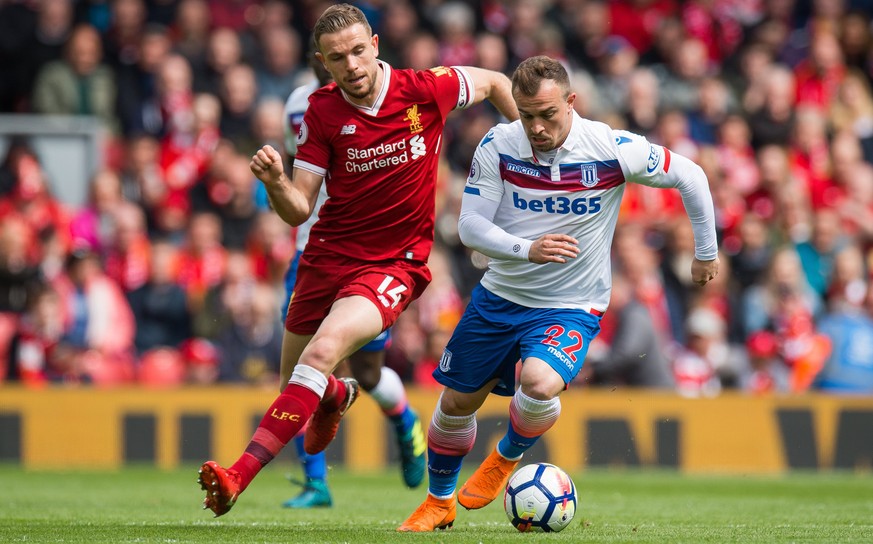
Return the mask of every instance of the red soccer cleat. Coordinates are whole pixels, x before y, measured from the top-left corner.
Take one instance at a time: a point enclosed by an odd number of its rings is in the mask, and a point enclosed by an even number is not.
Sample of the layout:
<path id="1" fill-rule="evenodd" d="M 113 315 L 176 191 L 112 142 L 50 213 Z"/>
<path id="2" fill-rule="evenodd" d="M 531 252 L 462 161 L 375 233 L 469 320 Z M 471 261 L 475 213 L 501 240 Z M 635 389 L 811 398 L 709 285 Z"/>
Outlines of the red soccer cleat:
<path id="1" fill-rule="evenodd" d="M 320 403 L 310 419 L 309 424 L 304 436 L 304 448 L 307 454 L 314 455 L 324 450 L 334 438 L 338 430 L 340 420 L 359 396 L 359 383 L 352 378 L 339 378 L 346 385 L 346 395 L 340 408 L 330 411 L 325 410 L 324 405 Z"/>
<path id="2" fill-rule="evenodd" d="M 212 510 L 216 517 L 223 515 L 231 509 L 240 493 L 240 477 L 237 472 L 225 469 L 213 461 L 208 461 L 200 467 L 198 482 L 207 493 L 203 503 L 203 508 Z"/>

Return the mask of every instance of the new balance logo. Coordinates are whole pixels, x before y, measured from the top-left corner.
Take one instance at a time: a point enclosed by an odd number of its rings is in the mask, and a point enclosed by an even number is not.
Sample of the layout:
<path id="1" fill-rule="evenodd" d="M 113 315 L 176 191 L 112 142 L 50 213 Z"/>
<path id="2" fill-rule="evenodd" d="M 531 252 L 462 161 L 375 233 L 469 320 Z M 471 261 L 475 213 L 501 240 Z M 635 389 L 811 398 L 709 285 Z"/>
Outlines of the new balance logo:
<path id="1" fill-rule="evenodd" d="M 356 125 L 352 124 L 350 125 L 344 125 L 342 126 L 340 134 L 343 135 L 347 135 L 354 134 L 356 130 Z"/>

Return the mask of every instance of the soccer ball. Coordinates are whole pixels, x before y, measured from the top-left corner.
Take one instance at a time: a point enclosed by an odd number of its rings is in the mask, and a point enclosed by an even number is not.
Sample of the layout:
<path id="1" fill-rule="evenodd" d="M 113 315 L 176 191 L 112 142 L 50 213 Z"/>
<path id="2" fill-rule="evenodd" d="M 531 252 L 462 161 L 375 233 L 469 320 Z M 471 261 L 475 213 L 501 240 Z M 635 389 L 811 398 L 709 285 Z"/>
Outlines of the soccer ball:
<path id="1" fill-rule="evenodd" d="M 512 525 L 522 532 L 532 531 L 557 532 L 567 527 L 575 515 L 577 503 L 575 486 L 570 477 L 560 468 L 554 465 L 545 463 L 528 464 L 517 470 L 510 478 L 505 489 L 504 498 L 505 511 Z"/>

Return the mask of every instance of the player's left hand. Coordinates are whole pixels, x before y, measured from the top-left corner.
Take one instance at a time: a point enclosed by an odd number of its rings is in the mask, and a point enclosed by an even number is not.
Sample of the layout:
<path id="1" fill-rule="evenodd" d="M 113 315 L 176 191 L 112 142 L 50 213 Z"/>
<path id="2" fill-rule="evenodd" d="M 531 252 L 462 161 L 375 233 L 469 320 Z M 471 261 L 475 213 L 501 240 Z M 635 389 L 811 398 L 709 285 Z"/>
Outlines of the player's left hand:
<path id="1" fill-rule="evenodd" d="M 720 262 L 717 256 L 715 259 L 707 261 L 702 261 L 694 258 L 692 263 L 691 270 L 692 280 L 697 284 L 702 286 L 718 276 Z"/>
<path id="2" fill-rule="evenodd" d="M 579 254 L 578 241 L 574 238 L 570 236 L 562 234 L 546 234 L 533 242 L 529 252 L 528 260 L 536 264 L 555 263 L 566 263 L 568 259 L 574 259 Z"/>

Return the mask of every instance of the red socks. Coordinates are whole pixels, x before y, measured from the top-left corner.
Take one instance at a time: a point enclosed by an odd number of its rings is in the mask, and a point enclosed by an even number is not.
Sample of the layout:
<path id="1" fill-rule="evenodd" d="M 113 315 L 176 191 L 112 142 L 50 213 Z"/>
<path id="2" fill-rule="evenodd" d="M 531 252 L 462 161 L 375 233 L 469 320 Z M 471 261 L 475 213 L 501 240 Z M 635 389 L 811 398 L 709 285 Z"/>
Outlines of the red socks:
<path id="1" fill-rule="evenodd" d="M 290 383 L 274 401 L 265 414 L 244 453 L 230 468 L 240 474 L 241 491 L 247 487 L 264 465 L 270 462 L 307 422 L 319 403 L 318 395 L 310 389 L 295 383 Z M 328 393 L 332 390 L 331 383 L 336 382 L 333 388 L 334 394 L 341 389 L 340 401 L 345 397 L 345 385 L 331 376 L 325 396 L 328 400 Z"/>
<path id="2" fill-rule="evenodd" d="M 324 411 L 331 412 L 340 408 L 344 401 L 347 393 L 345 383 L 337 379 L 332 374 L 328 378 L 328 384 L 323 397 L 321 400 L 321 405 Z"/>

